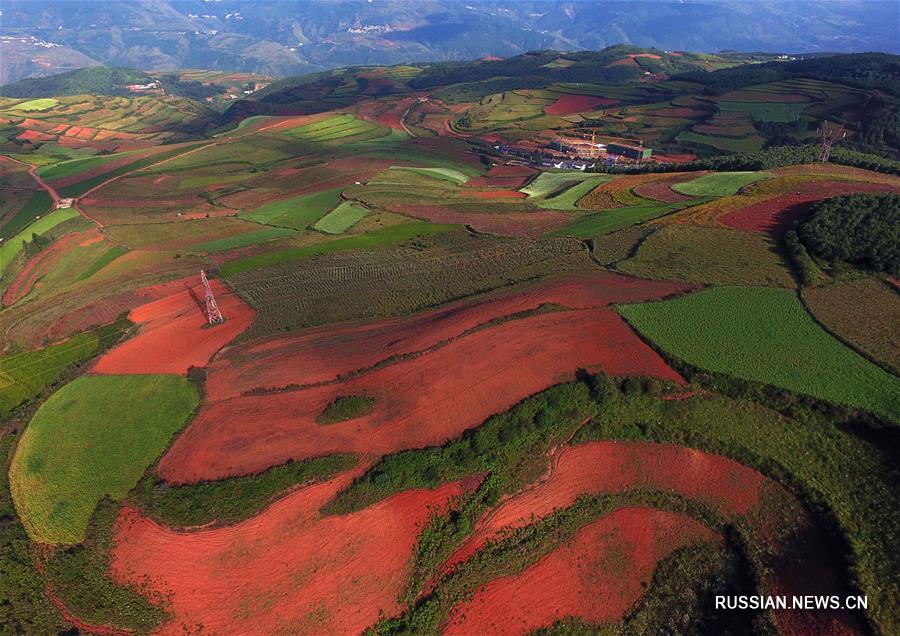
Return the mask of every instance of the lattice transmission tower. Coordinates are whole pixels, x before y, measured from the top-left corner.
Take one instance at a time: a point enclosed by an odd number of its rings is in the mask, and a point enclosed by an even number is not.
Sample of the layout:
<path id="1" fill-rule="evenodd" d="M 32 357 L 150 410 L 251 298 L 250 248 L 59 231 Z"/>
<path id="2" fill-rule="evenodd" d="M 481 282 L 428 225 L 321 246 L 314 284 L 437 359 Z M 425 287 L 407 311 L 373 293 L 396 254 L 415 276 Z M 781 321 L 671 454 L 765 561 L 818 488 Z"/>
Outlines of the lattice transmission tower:
<path id="1" fill-rule="evenodd" d="M 834 128 L 829 129 L 827 121 L 824 121 L 820 130 L 821 134 L 821 147 L 819 157 L 819 161 L 823 163 L 828 162 L 832 148 L 836 143 L 846 137 L 846 132 L 843 125 L 836 129 Z"/>
<path id="2" fill-rule="evenodd" d="M 210 325 L 223 322 L 224 320 L 218 306 L 204 270 L 201 270 L 201 278 L 205 293 L 205 297 L 207 309 L 207 318 Z"/>

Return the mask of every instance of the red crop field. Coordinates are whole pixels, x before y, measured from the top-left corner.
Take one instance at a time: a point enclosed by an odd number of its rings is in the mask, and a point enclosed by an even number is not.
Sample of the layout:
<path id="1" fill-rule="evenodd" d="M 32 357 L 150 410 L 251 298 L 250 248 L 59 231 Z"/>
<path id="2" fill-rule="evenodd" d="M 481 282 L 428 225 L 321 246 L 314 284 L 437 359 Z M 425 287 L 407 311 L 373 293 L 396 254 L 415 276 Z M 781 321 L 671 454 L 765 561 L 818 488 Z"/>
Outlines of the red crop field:
<path id="1" fill-rule="evenodd" d="M 322 517 L 317 511 L 359 472 L 355 471 L 326 482 L 297 490 L 248 521 L 220 529 L 186 533 L 162 527 L 131 509 L 124 509 L 116 525 L 110 570 L 117 581 L 139 585 L 170 599 L 173 618 L 158 631 L 164 634 L 181 634 L 184 625 L 202 625 L 205 633 L 275 633 L 284 628 L 293 633 L 358 634 L 378 619 L 380 610 L 392 615 L 400 610 L 397 598 L 407 578 L 409 563 L 419 531 L 432 512 L 444 508 L 449 499 L 465 492 L 461 483 L 451 483 L 432 490 L 409 490 L 350 515 Z"/>
<path id="2" fill-rule="evenodd" d="M 492 190 L 490 191 L 465 191 L 465 195 L 477 198 L 491 199 L 494 198 L 514 198 L 521 199 L 527 197 L 524 193 L 513 190 Z"/>
<path id="3" fill-rule="evenodd" d="M 623 508 L 581 528 L 574 538 L 518 574 L 494 579 L 475 593 L 473 598 L 458 605 L 451 611 L 445 635 L 492 634 L 527 634 L 565 618 L 575 616 L 595 624 L 619 620 L 643 594 L 659 561 L 678 548 L 700 542 L 709 542 L 719 539 L 712 531 L 693 519 L 675 513 L 645 508 Z"/>
<path id="4" fill-rule="evenodd" d="M 525 166 L 503 165 L 495 165 L 489 169 L 487 173 L 483 176 L 470 179 L 465 185 L 476 188 L 487 187 L 494 187 L 512 190 L 518 189 L 523 186 L 527 179 L 537 173 L 534 169 L 529 168 Z"/>
<path id="5" fill-rule="evenodd" d="M 600 369 L 615 375 L 648 375 L 678 383 L 684 381 L 609 308 L 593 308 L 539 314 L 498 323 L 487 323 L 430 349 L 360 369 L 336 381 L 308 382 L 289 368 L 282 378 L 269 375 L 260 391 L 206 404 L 160 462 L 158 473 L 167 481 L 181 483 L 255 472 L 290 459 L 298 460 L 336 452 L 367 452 L 374 455 L 441 443 L 552 384 L 572 379 L 578 369 Z M 316 424 L 317 415 L 340 395 L 371 395 L 376 401 L 371 412 L 356 419 L 326 426 Z M 667 284 L 654 290 L 662 296 L 690 289 L 678 284 Z M 443 370 L 465 366 L 465 374 L 448 374 Z M 231 389 L 211 388 L 211 395 L 233 393 Z M 645 284 L 636 295 L 653 293 Z M 383 359 L 379 352 L 368 358 L 377 362 Z M 364 358 L 356 353 L 352 361 L 358 365 Z M 317 377 L 330 376 L 335 366 Z M 395 339 L 403 333 L 397 329 Z"/>
<path id="6" fill-rule="evenodd" d="M 532 488 L 510 499 L 479 524 L 474 535 L 448 560 L 447 569 L 468 558 L 489 540 L 497 537 L 503 530 L 522 527 L 559 509 L 571 506 L 581 494 L 620 492 L 636 488 L 646 488 L 672 491 L 691 499 L 698 500 L 726 516 L 744 515 L 756 507 L 766 481 L 762 474 L 724 457 L 674 445 L 650 443 L 595 442 L 583 445 L 564 448 L 553 461 L 553 467 L 548 477 Z"/>
<path id="7" fill-rule="evenodd" d="M 688 172 L 673 175 L 665 179 L 640 184 L 633 188 L 633 192 L 638 196 L 663 202 L 672 203 L 691 199 L 692 197 L 674 191 L 671 186 L 680 183 L 692 180 L 706 173 L 706 172 Z"/>
<path id="8" fill-rule="evenodd" d="M 766 232 L 779 235 L 790 229 L 794 221 L 800 219 L 806 214 L 809 204 L 836 196 L 857 193 L 900 192 L 900 187 L 881 183 L 870 183 L 850 181 L 814 181 L 799 184 L 794 192 L 763 200 L 726 214 L 718 219 L 719 223 L 728 227 L 755 232 Z"/>
<path id="9" fill-rule="evenodd" d="M 575 274 L 547 280 L 511 291 L 496 292 L 480 299 L 463 301 L 408 317 L 387 319 L 363 324 L 339 325 L 309 329 L 290 336 L 278 336 L 237 345 L 228 349 L 210 365 L 206 386 L 207 399 L 211 402 L 225 400 L 257 387 L 277 387 L 289 384 L 308 385 L 334 381 L 340 376 L 373 366 L 391 358 L 423 353 L 440 344 L 457 338 L 469 331 L 498 319 L 535 309 L 544 304 L 557 304 L 573 309 L 590 309 L 612 304 L 637 302 L 667 297 L 694 289 L 679 283 L 643 280 L 603 271 Z"/>
<path id="10" fill-rule="evenodd" d="M 554 103 L 544 108 L 545 113 L 549 115 L 566 115 L 596 110 L 598 107 L 616 104 L 619 100 L 583 95 L 564 94 L 557 99 Z"/>
<path id="11" fill-rule="evenodd" d="M 216 352 L 247 328 L 256 313 L 219 281 L 214 279 L 210 284 L 225 320 L 223 324 L 208 327 L 202 286 L 196 281 L 185 283 L 182 289 L 167 296 L 136 308 L 128 318 L 141 325 L 137 335 L 114 348 L 99 359 L 93 369 L 95 374 L 137 374 L 166 373 L 185 374 L 191 366 L 200 367 L 209 362 Z"/>

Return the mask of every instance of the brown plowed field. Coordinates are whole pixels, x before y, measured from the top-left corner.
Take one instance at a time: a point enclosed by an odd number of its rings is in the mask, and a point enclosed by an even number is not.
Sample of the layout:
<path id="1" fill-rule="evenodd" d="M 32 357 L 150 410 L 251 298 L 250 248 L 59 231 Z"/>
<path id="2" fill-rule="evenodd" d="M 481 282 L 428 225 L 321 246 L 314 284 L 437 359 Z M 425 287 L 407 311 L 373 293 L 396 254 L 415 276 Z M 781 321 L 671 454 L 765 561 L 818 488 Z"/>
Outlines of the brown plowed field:
<path id="1" fill-rule="evenodd" d="M 581 528 L 572 540 L 561 546 L 519 574 L 494 579 L 475 593 L 473 598 L 455 607 L 451 613 L 445 632 L 446 636 L 479 634 L 510 635 L 526 634 L 574 615 L 594 624 L 619 620 L 643 594 L 659 561 L 678 548 L 699 542 L 716 541 L 718 536 L 698 522 L 679 514 L 646 508 L 623 508 Z"/>
<path id="2" fill-rule="evenodd" d="M 600 369 L 615 375 L 649 375 L 680 383 L 684 380 L 634 334 L 615 312 L 605 307 L 534 315 L 474 330 L 419 355 L 409 356 L 332 383 L 207 402 L 188 429 L 179 437 L 159 464 L 158 473 L 169 482 L 189 482 L 255 472 L 290 459 L 303 459 L 335 452 L 364 452 L 376 455 L 441 443 L 480 423 L 486 418 L 555 383 L 572 379 L 579 368 Z M 325 427 L 315 421 L 327 404 L 340 395 L 369 394 L 377 399 L 371 414 Z M 281 378 L 268 374 L 266 389 L 304 384 L 303 375 L 289 370 Z M 328 377 L 343 364 L 328 362 L 317 378 Z M 679 284 L 657 288 L 661 295 L 687 289 Z M 348 370 L 368 360 L 357 354 Z M 213 395 L 234 392 L 222 387 L 210 390 Z M 383 360 L 380 349 L 368 359 Z M 399 329 L 394 337 L 403 338 Z"/>
<path id="3" fill-rule="evenodd" d="M 298 490 L 250 520 L 226 528 L 188 533 L 163 528 L 132 509 L 125 509 L 116 524 L 110 571 L 117 581 L 141 586 L 169 598 L 174 617 L 159 630 L 163 634 L 182 634 L 184 625 L 202 625 L 204 634 L 358 634 L 377 620 L 382 609 L 388 616 L 400 610 L 397 598 L 408 576 L 408 567 L 419 531 L 433 510 L 443 508 L 451 498 L 464 492 L 460 483 L 447 484 L 436 489 L 406 491 L 356 513 L 343 516 L 320 517 L 318 509 L 351 481 L 354 474 L 346 473 L 331 481 Z"/>
<path id="4" fill-rule="evenodd" d="M 211 281 L 211 288 L 216 296 L 221 313 L 226 318 L 225 323 L 208 328 L 203 287 L 196 279 L 177 292 L 134 309 L 128 318 L 141 325 L 139 333 L 102 356 L 95 364 L 93 372 L 97 374 L 144 374 L 163 373 L 186 374 L 191 366 L 202 367 L 224 346 L 248 327 L 255 316 L 254 310 L 245 304 L 218 280 Z"/>
<path id="5" fill-rule="evenodd" d="M 618 100 L 605 98 L 582 95 L 565 94 L 560 97 L 552 104 L 544 108 L 544 112 L 549 115 L 566 115 L 592 111 L 600 107 L 616 104 Z"/>

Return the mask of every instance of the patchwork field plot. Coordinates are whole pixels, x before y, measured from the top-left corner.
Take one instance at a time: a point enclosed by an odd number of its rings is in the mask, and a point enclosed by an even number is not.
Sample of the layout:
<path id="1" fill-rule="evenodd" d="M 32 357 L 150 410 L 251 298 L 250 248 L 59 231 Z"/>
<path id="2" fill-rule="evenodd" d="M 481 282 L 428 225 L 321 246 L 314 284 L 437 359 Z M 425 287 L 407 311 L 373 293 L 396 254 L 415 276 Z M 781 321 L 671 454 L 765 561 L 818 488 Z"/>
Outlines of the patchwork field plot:
<path id="1" fill-rule="evenodd" d="M 674 513 L 644 508 L 623 508 L 580 529 L 575 537 L 518 574 L 495 579 L 474 593 L 472 599 L 458 605 L 451 613 L 444 633 L 450 635 L 485 634 L 523 634 L 546 627 L 566 618 L 579 617 L 593 625 L 618 621 L 641 598 L 658 563 L 676 549 L 695 543 L 716 541 L 715 535 L 697 521 Z"/>
<path id="2" fill-rule="evenodd" d="M 54 211 L 29 225 L 16 235 L 0 244 L 0 276 L 13 259 L 22 251 L 24 242 L 31 241 L 33 234 L 44 235 L 58 225 L 70 219 L 78 217 L 78 212 L 73 209 L 63 209 Z"/>
<path id="3" fill-rule="evenodd" d="M 505 315 L 506 302 L 485 305 L 489 313 L 477 305 L 468 311 L 485 318 L 466 330 L 447 332 L 457 311 L 439 312 L 424 322 L 433 322 L 438 334 L 417 336 L 419 349 L 398 348 L 381 351 L 386 333 L 376 337 L 386 326 L 368 327 L 351 339 L 347 328 L 335 332 L 346 345 L 331 346 L 334 362 L 296 366 L 275 354 L 271 371 L 264 376 L 269 385 L 241 391 L 242 395 L 209 404 L 161 461 L 158 473 L 169 482 L 186 482 L 257 471 L 290 458 L 300 459 L 332 452 L 361 451 L 380 454 L 405 448 L 440 443 L 514 403 L 574 373 L 579 368 L 602 368 L 614 374 L 645 373 L 676 382 L 681 380 L 652 351 L 639 345 L 633 333 L 603 305 L 613 299 L 635 298 L 632 294 L 669 295 L 687 288 L 664 283 L 649 289 L 615 276 L 609 280 L 611 294 L 605 302 L 603 292 L 582 289 L 577 293 L 591 309 L 535 313 L 542 297 L 529 294 L 512 305 L 522 307 L 507 320 L 491 320 Z M 315 419 L 337 396 L 366 394 L 376 399 L 372 413 L 348 422 L 320 426 Z M 225 371 L 224 382 L 210 378 L 211 395 L 234 395 L 230 380 L 247 386 L 240 372 Z M 467 359 L 466 376 L 447 376 L 438 370 Z M 421 321 L 389 324 L 395 333 L 416 332 Z M 263 437 L 246 435 L 249 422 L 257 422 L 269 432 Z M 566 301 L 549 286 L 541 288 L 550 300 Z M 321 331 L 313 337 L 325 344 L 337 336 Z M 591 282 L 589 277 L 575 279 L 574 291 Z M 372 353 L 359 353 L 370 346 L 376 347 Z M 244 350 L 232 354 L 242 359 Z M 628 348 L 626 358 L 618 353 Z"/>
<path id="4" fill-rule="evenodd" d="M 366 252 L 354 250 L 328 253 L 327 247 L 340 248 L 337 241 L 297 249 L 291 253 L 319 257 L 299 266 L 290 263 L 232 275 L 228 264 L 223 268 L 238 293 L 257 310 L 258 317 L 247 336 L 267 335 L 293 328 L 350 320 L 372 319 L 425 309 L 456 299 L 553 274 L 584 270 L 591 267 L 588 253 L 580 243 L 571 239 L 511 240 L 492 238 L 472 238 L 463 233 L 452 233 L 444 225 L 444 233 L 432 235 L 433 249 L 417 249 L 416 241 L 428 246 L 428 235 L 414 232 L 404 236 L 405 246 Z M 345 249 L 367 247 L 374 244 L 358 239 L 372 239 L 380 235 L 376 232 L 346 238 Z M 394 234 L 406 226 L 398 225 L 382 231 Z"/>
<path id="5" fill-rule="evenodd" d="M 340 195 L 341 189 L 337 188 L 277 201 L 238 215 L 242 218 L 265 224 L 302 230 L 307 228 L 340 204 Z"/>
<path id="6" fill-rule="evenodd" d="M 769 173 L 761 172 L 726 172 L 703 175 L 694 180 L 678 183 L 672 186 L 673 191 L 690 196 L 711 196 L 718 197 L 736 194 L 742 187 L 759 180 L 769 177 Z"/>
<path id="7" fill-rule="evenodd" d="M 895 288 L 882 281 L 870 277 L 804 289 L 802 293 L 803 301 L 816 320 L 837 336 L 900 376 L 900 338 L 896 332 L 896 325 L 900 323 L 900 296 Z"/>
<path id="8" fill-rule="evenodd" d="M 172 435 L 182 427 L 198 402 L 197 391 L 187 380 L 176 376 L 108 376 L 104 377 L 81 377 L 58 391 L 39 409 L 20 441 L 10 469 L 10 486 L 22 521 L 32 538 L 43 543 L 66 544 L 80 542 L 96 504 L 104 495 L 120 500 L 134 486 L 147 467 L 165 447 Z"/>
<path id="9" fill-rule="evenodd" d="M 698 367 L 770 384 L 839 403 L 859 407 L 896 420 L 900 415 L 900 381 L 836 340 L 814 322 L 794 293 L 788 290 L 732 287 L 710 289 L 675 300 L 622 307 L 620 312 L 643 335 L 674 356 Z"/>
<path id="10" fill-rule="evenodd" d="M 313 228 L 329 234 L 339 234 L 343 233 L 349 229 L 363 218 L 369 213 L 368 209 L 357 202 L 351 201 L 344 201 L 314 224 Z"/>
<path id="11" fill-rule="evenodd" d="M 673 280 L 729 285 L 757 285 L 793 288 L 796 284 L 785 259 L 776 243 L 767 237 L 744 233 L 729 229 L 667 225 L 655 232 L 642 243 L 633 257 L 619 264 L 618 269 L 629 274 Z"/>

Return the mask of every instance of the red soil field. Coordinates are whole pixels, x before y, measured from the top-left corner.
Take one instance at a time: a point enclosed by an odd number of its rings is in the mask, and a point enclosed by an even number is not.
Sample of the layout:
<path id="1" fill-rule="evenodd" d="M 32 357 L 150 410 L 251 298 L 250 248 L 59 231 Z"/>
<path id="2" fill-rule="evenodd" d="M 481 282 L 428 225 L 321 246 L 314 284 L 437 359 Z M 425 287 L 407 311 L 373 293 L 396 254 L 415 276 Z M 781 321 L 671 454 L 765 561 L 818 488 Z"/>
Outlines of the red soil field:
<path id="1" fill-rule="evenodd" d="M 793 193 L 781 195 L 752 204 L 746 207 L 726 214 L 718 219 L 719 223 L 728 227 L 755 232 L 766 232 L 776 235 L 782 234 L 791 228 L 794 221 L 804 216 L 810 204 L 836 196 L 855 193 L 868 193 L 891 192 L 900 193 L 900 187 L 881 183 L 872 183 L 845 181 L 832 181 L 825 180 L 801 183 Z"/>
<path id="2" fill-rule="evenodd" d="M 769 484 L 763 475 L 725 457 L 675 445 L 644 442 L 621 442 L 605 441 L 564 448 L 551 462 L 552 467 L 549 475 L 528 490 L 512 497 L 479 523 L 475 533 L 449 560 L 445 569 L 467 559 L 491 539 L 495 538 L 505 529 L 522 527 L 550 514 L 557 509 L 572 506 L 579 495 L 621 492 L 636 488 L 668 490 L 701 502 L 726 516 L 745 515 L 757 506 L 764 488 Z"/>
<path id="3" fill-rule="evenodd" d="M 633 192 L 637 195 L 649 199 L 671 203 L 689 200 L 693 197 L 675 192 L 671 187 L 672 185 L 692 180 L 706 173 L 700 172 L 692 172 L 677 174 L 665 179 L 641 184 L 633 188 Z"/>
<path id="4" fill-rule="evenodd" d="M 114 546 L 111 556 L 111 573 L 116 581 L 147 586 L 151 592 L 169 597 L 174 617 L 158 631 L 163 634 L 182 634 L 184 625 L 202 625 L 204 633 L 259 634 L 283 631 L 290 633 L 358 634 L 378 619 L 380 610 L 391 616 L 401 610 L 397 597 L 404 585 L 417 536 L 432 510 L 445 508 L 449 499 L 465 492 L 461 483 L 447 484 L 436 489 L 406 491 L 354 514 L 322 517 L 317 510 L 350 482 L 355 474 L 346 473 L 329 482 L 305 487 L 277 502 L 256 517 L 227 528 L 187 533 L 163 528 L 131 508 L 122 511 L 114 529 Z"/>
<path id="5" fill-rule="evenodd" d="M 687 163 L 697 159 L 696 155 L 689 153 L 671 153 L 667 154 L 659 153 L 655 153 L 651 156 L 650 160 L 657 163 Z"/>
<path id="6" fill-rule="evenodd" d="M 507 236 L 536 237 L 557 229 L 571 222 L 571 217 L 563 212 L 551 211 L 514 212 L 502 213 L 481 213 L 460 211 L 452 206 L 436 205 L 394 205 L 393 209 L 405 215 L 440 223 L 470 225 L 479 231 Z"/>
<path id="7" fill-rule="evenodd" d="M 33 130 L 25 130 L 17 136 L 18 139 L 26 141 L 38 140 L 43 141 L 51 141 L 56 138 L 51 135 L 47 134 Z"/>
<path id="8" fill-rule="evenodd" d="M 549 115 L 566 115 L 596 110 L 598 107 L 611 105 L 617 103 L 618 100 L 606 98 L 583 95 L 564 94 L 560 97 L 552 104 L 544 108 L 544 112 Z"/>
<path id="9" fill-rule="evenodd" d="M 138 335 L 117 346 L 99 358 L 93 369 L 94 374 L 144 374 L 163 373 L 186 374 L 191 366 L 203 367 L 220 349 L 247 328 L 255 317 L 255 312 L 246 305 L 219 280 L 214 280 L 210 283 L 226 323 L 207 328 L 202 286 L 198 279 L 185 284 L 183 289 L 132 310 L 129 317 L 132 321 L 141 325 Z"/>
<path id="10" fill-rule="evenodd" d="M 441 308 L 406 317 L 388 319 L 362 324 L 348 324 L 314 328 L 286 336 L 279 336 L 234 345 L 210 364 L 205 389 L 208 402 L 226 400 L 257 387 L 275 387 L 289 384 L 306 385 L 335 381 L 341 376 L 372 366 L 393 357 L 423 352 L 490 321 L 537 308 L 544 304 L 558 304 L 574 309 L 587 309 L 668 297 L 693 288 L 679 283 L 645 280 L 602 271 L 569 275 L 487 295 L 479 299 L 456 302 Z"/>
<path id="11" fill-rule="evenodd" d="M 400 450 L 442 443 L 483 422 L 486 418 L 551 385 L 572 379 L 578 369 L 601 369 L 614 375 L 649 375 L 681 384 L 684 380 L 634 334 L 615 311 L 605 308 L 552 312 L 484 326 L 414 355 L 406 356 L 335 381 L 311 385 L 292 371 L 279 378 L 267 375 L 269 390 L 292 384 L 305 386 L 236 397 L 219 401 L 208 400 L 186 431 L 178 438 L 159 464 L 158 474 L 168 482 L 182 483 L 256 472 L 291 459 L 299 460 L 336 452 L 362 452 L 375 456 Z M 377 399 L 371 413 L 345 422 L 323 426 L 315 421 L 326 405 L 339 396 L 365 394 Z M 316 377 L 328 377 L 333 373 L 334 365 Z M 675 285 L 661 288 L 672 292 L 686 289 Z M 375 361 L 384 360 L 379 351 L 368 359 Z M 211 388 L 210 395 L 231 392 Z M 451 369 L 465 368 L 465 373 L 447 373 Z M 366 361 L 358 354 L 353 363 Z M 248 366 L 255 370 L 263 366 L 257 363 Z M 398 329 L 394 336 L 399 339 L 404 332 Z"/>
<path id="12" fill-rule="evenodd" d="M 505 165 L 494 165 L 486 174 L 482 176 L 471 179 L 466 183 L 466 186 L 478 188 L 485 187 L 495 187 L 510 190 L 515 190 L 523 186 L 529 177 L 533 176 L 537 171 L 525 166 Z"/>
<path id="13" fill-rule="evenodd" d="M 490 191 L 464 191 L 465 195 L 477 198 L 489 199 L 496 198 L 527 198 L 524 193 L 513 190 L 492 190 Z"/>
<path id="14" fill-rule="evenodd" d="M 17 302 L 28 294 L 40 278 L 52 269 L 66 253 L 76 245 L 85 245 L 103 238 L 95 228 L 88 231 L 67 235 L 54 242 L 47 248 L 39 252 L 27 261 L 24 267 L 10 283 L 2 296 L 2 306 L 9 306 Z"/>
<path id="15" fill-rule="evenodd" d="M 380 113 L 377 119 L 377 123 L 398 130 L 404 130 L 401 121 L 404 114 L 417 99 L 413 97 L 408 97 L 400 100 L 390 108 Z"/>
<path id="16" fill-rule="evenodd" d="M 444 635 L 493 634 L 500 635 L 527 634 L 567 617 L 578 616 L 593 624 L 619 620 L 641 598 L 658 562 L 677 549 L 694 543 L 716 541 L 719 537 L 698 522 L 680 514 L 645 508 L 622 508 L 581 528 L 572 539 L 518 574 L 494 579 L 477 591 L 471 599 L 453 607 Z"/>

